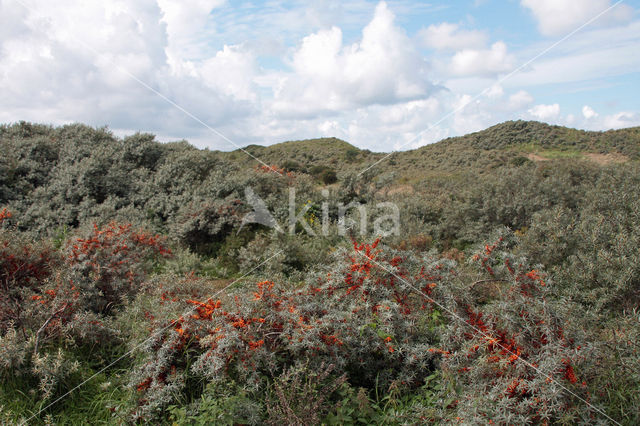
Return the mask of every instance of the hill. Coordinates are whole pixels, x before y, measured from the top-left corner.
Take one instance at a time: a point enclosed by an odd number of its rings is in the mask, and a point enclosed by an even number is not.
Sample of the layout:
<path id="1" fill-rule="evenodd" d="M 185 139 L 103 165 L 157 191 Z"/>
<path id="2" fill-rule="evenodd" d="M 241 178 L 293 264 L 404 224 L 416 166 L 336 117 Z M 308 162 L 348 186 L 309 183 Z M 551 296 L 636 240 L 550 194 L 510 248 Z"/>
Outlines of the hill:
<path id="1" fill-rule="evenodd" d="M 360 172 L 375 163 L 375 174 L 393 173 L 401 183 L 418 183 L 425 179 L 436 177 L 440 178 L 468 172 L 483 173 L 510 164 L 516 165 L 531 161 L 549 161 L 566 159 L 591 161 L 600 164 L 640 160 L 640 127 L 600 132 L 579 130 L 532 121 L 508 121 L 478 132 L 459 137 L 452 137 L 417 149 L 391 153 L 374 153 L 368 150 L 362 150 L 338 138 L 327 138 L 285 142 L 265 147 L 257 145 L 248 146 L 244 149 L 267 163 L 295 170 L 308 170 L 315 166 L 334 167 L 338 173 Z M 228 154 L 221 153 L 224 157 L 243 165 L 249 165 L 254 161 L 239 149 Z"/>

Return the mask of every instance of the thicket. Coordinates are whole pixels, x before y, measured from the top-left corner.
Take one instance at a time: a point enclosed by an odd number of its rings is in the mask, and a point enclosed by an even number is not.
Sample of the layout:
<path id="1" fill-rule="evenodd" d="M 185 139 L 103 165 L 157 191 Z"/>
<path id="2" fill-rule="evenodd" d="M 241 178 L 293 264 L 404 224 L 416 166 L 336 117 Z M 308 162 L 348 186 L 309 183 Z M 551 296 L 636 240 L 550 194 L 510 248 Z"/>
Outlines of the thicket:
<path id="1" fill-rule="evenodd" d="M 376 156 L 329 140 L 330 155 L 316 166 L 290 143 L 284 149 L 297 154 L 266 167 L 235 160 L 227 153 L 200 151 L 183 142 L 159 144 L 147 133 L 118 139 L 107 130 L 77 125 L 58 127 L 21 123 L 0 127 L 0 420 L 4 422 L 69 423 L 92 419 L 92 423 L 144 422 L 190 424 L 308 424 L 457 422 L 467 424 L 636 423 L 640 422 L 640 308 L 640 201 L 640 173 L 634 160 L 614 167 L 568 158 L 545 162 L 515 161 L 510 147 L 537 138 L 550 146 L 573 131 L 517 123 L 487 130 L 499 140 L 491 147 L 470 134 L 467 146 L 448 142 L 430 149 L 447 157 L 447 165 L 437 173 L 424 172 L 412 187 L 389 165 L 357 175 L 364 159 Z M 361 203 L 371 207 L 382 201 L 394 201 L 401 211 L 401 234 L 378 239 L 354 226 L 345 237 L 337 233 L 338 204 Z M 252 211 L 246 188 L 261 198 L 276 222 L 288 231 L 290 187 L 296 190 L 297 209 L 308 208 L 301 220 L 320 236 L 311 237 L 299 223 L 292 235 L 242 220 Z M 568 142 L 584 149 L 618 147 L 631 158 L 637 147 L 632 136 L 624 140 L 579 132 Z M 322 234 L 325 203 L 330 233 Z M 351 209 L 347 220 L 359 220 L 357 209 Z M 397 168 L 412 160 L 404 153 Z M 324 173 L 336 170 L 335 182 Z M 503 153 L 492 157 L 479 151 Z"/>

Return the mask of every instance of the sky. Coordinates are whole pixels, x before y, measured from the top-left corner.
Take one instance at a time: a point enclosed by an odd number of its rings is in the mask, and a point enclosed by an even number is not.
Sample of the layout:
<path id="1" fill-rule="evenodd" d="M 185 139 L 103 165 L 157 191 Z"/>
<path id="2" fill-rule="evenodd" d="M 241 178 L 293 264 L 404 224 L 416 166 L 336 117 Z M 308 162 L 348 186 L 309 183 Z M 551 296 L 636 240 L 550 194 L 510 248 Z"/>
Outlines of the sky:
<path id="1" fill-rule="evenodd" d="M 124 0 L 80 1 L 0 0 L 0 123 L 27 121 L 56 125 L 78 122 L 100 127 L 105 125 L 119 137 L 140 131 L 154 133 L 160 141 L 186 140 L 203 149 L 230 150 L 251 144 L 267 145 L 284 141 L 333 136 L 376 152 L 411 149 L 449 137 L 470 133 L 507 120 L 535 120 L 593 131 L 640 126 L 640 0 L 615 2 L 611 0 L 465 0 L 422 2 L 405 0 L 372 1 L 358 0 L 281 1 L 169 0 L 138 1 Z"/>

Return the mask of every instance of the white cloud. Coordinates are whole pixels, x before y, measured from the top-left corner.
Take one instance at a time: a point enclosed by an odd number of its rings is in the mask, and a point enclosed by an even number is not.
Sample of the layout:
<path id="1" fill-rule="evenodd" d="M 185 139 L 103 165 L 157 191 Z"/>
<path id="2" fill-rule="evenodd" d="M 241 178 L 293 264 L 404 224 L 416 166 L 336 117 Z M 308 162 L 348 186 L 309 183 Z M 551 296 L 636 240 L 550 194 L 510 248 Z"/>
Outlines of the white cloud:
<path id="1" fill-rule="evenodd" d="M 240 100 L 256 100 L 256 95 L 254 79 L 258 72 L 255 55 L 253 53 L 245 51 L 239 46 L 227 46 L 225 45 L 222 50 L 216 52 L 215 56 L 205 60 L 195 68 L 198 75 L 203 83 L 208 87 L 218 92 Z"/>
<path id="2" fill-rule="evenodd" d="M 468 94 L 460 95 L 456 95 L 450 102 L 450 108 L 455 111 L 451 125 L 454 135 L 461 135 L 485 129 L 496 124 L 519 117 L 531 119 L 532 115 L 525 109 L 533 103 L 534 99 L 528 92 L 521 90 L 515 93 L 509 94 L 502 90 L 501 93 L 495 91 L 494 96 L 488 96 L 474 97 Z M 535 112 L 539 112 L 543 109 L 534 107 Z"/>
<path id="3" fill-rule="evenodd" d="M 621 111 L 606 115 L 600 114 L 591 115 L 589 109 L 585 115 L 585 110 L 588 106 L 583 107 L 581 120 L 578 120 L 574 123 L 567 122 L 566 124 L 572 124 L 588 130 L 602 131 L 605 130 L 626 128 L 640 126 L 640 112 L 636 111 Z"/>
<path id="4" fill-rule="evenodd" d="M 521 110 L 531 104 L 535 100 L 527 91 L 521 90 L 513 94 L 509 97 L 508 104 L 508 108 L 513 111 L 517 111 Z"/>
<path id="5" fill-rule="evenodd" d="M 560 107 L 558 103 L 550 105 L 540 104 L 535 106 L 528 110 L 529 115 L 536 119 L 543 121 L 547 121 L 557 119 L 560 113 Z"/>
<path id="6" fill-rule="evenodd" d="M 487 76 L 495 75 L 509 71 L 513 68 L 514 59 L 512 55 L 508 54 L 506 44 L 500 41 L 493 44 L 490 49 L 465 49 L 456 53 L 451 60 L 450 69 L 453 74 L 459 76 L 468 76 L 472 75 Z"/>
<path id="7" fill-rule="evenodd" d="M 502 86 L 498 84 L 495 84 L 489 88 L 486 92 L 486 96 L 491 99 L 501 98 L 504 94 L 504 90 Z"/>
<path id="8" fill-rule="evenodd" d="M 308 4 L 304 2 L 271 2 L 258 6 L 248 3 L 233 8 L 222 0 L 128 2 L 119 0 L 98 2 L 26 0 L 28 9 L 8 0 L 0 0 L 0 122 L 26 120 L 56 124 L 79 121 L 94 125 L 109 125 L 118 135 L 138 130 L 154 132 L 163 140 L 186 138 L 199 146 L 226 149 L 235 148 L 132 78 L 131 74 L 239 144 L 273 143 L 288 139 L 312 138 L 321 135 L 341 137 L 362 147 L 382 151 L 412 148 L 450 136 L 480 129 L 515 116 L 560 121 L 560 104 L 535 105 L 532 86 L 568 81 L 593 80 L 636 72 L 640 64 L 640 20 L 614 28 L 601 28 L 580 33 L 505 82 L 495 85 L 495 75 L 513 70 L 514 58 L 532 57 L 546 46 L 527 46 L 531 51 L 510 52 L 502 41 L 489 46 L 486 32 L 464 29 L 462 25 L 443 23 L 425 28 L 410 38 L 401 26 L 416 5 L 402 1 L 393 3 L 404 20 L 397 20 L 385 2 L 379 3 L 374 12 L 370 2 L 362 0 Z M 638 125 L 639 113 L 583 110 L 574 115 L 575 124 L 597 130 Z M 491 87 L 486 93 L 446 119 L 442 118 L 486 87 Z M 426 58 L 419 47 L 433 48 Z M 439 77 L 446 89 L 432 83 Z M 563 123 L 573 123 L 568 115 Z"/>
<path id="9" fill-rule="evenodd" d="M 452 126 L 456 134 L 463 134 L 479 130 L 485 126 L 483 124 L 487 118 L 488 112 L 482 105 L 479 99 L 474 100 L 472 96 L 466 94 L 459 96 L 453 101 L 453 106 L 456 111 L 454 117 Z"/>
<path id="10" fill-rule="evenodd" d="M 174 135 L 178 137 L 189 137 L 199 125 L 191 118 L 139 83 L 136 79 L 153 88 L 212 126 L 243 116 L 251 111 L 246 102 L 236 100 L 247 94 L 237 85 L 229 84 L 224 87 L 213 84 L 205 85 L 201 76 L 170 73 L 165 52 L 168 43 L 165 23 L 161 23 L 162 11 L 155 3 L 138 3 L 115 0 L 96 3 L 83 3 L 71 0 L 56 2 L 29 2 L 27 8 L 17 4 L 10 6 L 20 11 L 4 16 L 5 2 L 0 3 L 2 21 L 7 16 L 19 16 L 22 22 L 0 41 L 0 121 L 26 120 L 58 124 L 77 121 L 95 125 L 108 125 L 115 129 L 134 129 Z M 238 67 L 219 67 L 223 72 L 236 72 Z"/>
<path id="11" fill-rule="evenodd" d="M 379 114 L 381 122 L 390 125 L 397 125 L 413 123 L 414 127 L 419 127 L 424 124 L 424 117 L 435 117 L 441 110 L 442 104 L 435 98 L 430 98 L 425 100 L 418 100 L 389 106 L 379 111 Z"/>
<path id="12" fill-rule="evenodd" d="M 538 22 L 538 26 L 541 33 L 548 36 L 555 36 L 564 35 L 574 30 L 600 14 L 609 8 L 612 4 L 612 0 L 521 0 L 521 5 L 531 10 L 531 11 Z M 619 4 L 594 22 L 595 25 L 612 25 L 630 20 L 633 14 L 633 10 L 630 6 L 623 4 Z"/>
<path id="13" fill-rule="evenodd" d="M 468 48 L 475 49 L 483 48 L 487 44 L 488 38 L 484 32 L 473 30 L 466 30 L 460 29 L 458 25 L 444 22 L 438 25 L 432 25 L 419 31 L 418 37 L 422 45 L 426 47 L 442 50 L 447 49 L 455 50 L 468 49 Z"/>
<path id="14" fill-rule="evenodd" d="M 585 119 L 589 120 L 598 116 L 598 115 L 590 106 L 586 105 L 582 107 L 582 113 Z"/>
<path id="15" fill-rule="evenodd" d="M 607 77 L 613 77 L 636 72 L 640 67 L 640 57 L 637 53 L 640 49 L 640 21 L 634 21 L 624 26 L 615 28 L 597 29 L 578 34 L 557 46 L 546 55 L 533 62 L 530 66 L 513 75 L 505 84 L 512 87 L 516 87 L 574 82 L 590 80 L 602 80 Z M 528 59 L 549 46 L 543 43 L 532 48 L 524 58 Z"/>
<path id="16" fill-rule="evenodd" d="M 331 29 L 312 34 L 304 38 L 300 49 L 294 54 L 293 63 L 293 68 L 297 73 L 313 77 L 332 78 L 340 64 L 341 58 L 339 57 L 342 46 L 342 31 L 336 27 L 332 27 Z"/>
<path id="17" fill-rule="evenodd" d="M 192 0 L 188 1 L 174 0 L 156 0 L 162 13 L 161 21 L 166 25 L 168 42 L 165 49 L 169 64 L 175 73 L 183 72 L 184 61 L 201 59 L 208 54 L 210 50 L 207 46 L 207 35 L 211 36 L 215 34 L 210 25 L 210 19 L 209 15 L 212 10 L 223 5 L 226 0 Z"/>
<path id="18" fill-rule="evenodd" d="M 334 120 L 328 120 L 319 124 L 317 127 L 319 131 L 319 137 L 336 137 L 336 135 L 343 133 L 343 131 L 338 121 Z"/>
<path id="19" fill-rule="evenodd" d="M 629 127 L 640 126 L 640 113 L 636 112 L 621 112 L 605 117 L 603 124 L 604 129 L 614 129 L 625 128 Z"/>
<path id="20" fill-rule="evenodd" d="M 291 62 L 292 72 L 282 80 L 275 93 L 274 109 L 279 113 L 295 116 L 308 116 L 324 112 L 335 112 L 364 105 L 387 104 L 421 98 L 431 94 L 433 87 L 426 73 L 427 65 L 403 30 L 394 24 L 394 16 L 385 3 L 380 2 L 371 21 L 363 30 L 360 42 L 345 46 L 342 40 L 342 31 L 336 27 L 326 30 L 321 30 L 304 38 L 298 49 L 294 52 Z"/>

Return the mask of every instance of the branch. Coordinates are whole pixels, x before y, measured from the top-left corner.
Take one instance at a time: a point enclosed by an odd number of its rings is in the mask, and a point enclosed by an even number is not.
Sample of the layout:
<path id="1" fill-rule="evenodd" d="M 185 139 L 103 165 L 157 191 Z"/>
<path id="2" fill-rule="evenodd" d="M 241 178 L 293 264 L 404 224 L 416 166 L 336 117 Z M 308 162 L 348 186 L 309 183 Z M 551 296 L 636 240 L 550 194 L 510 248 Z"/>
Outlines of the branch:
<path id="1" fill-rule="evenodd" d="M 484 280 L 480 280 L 475 282 L 471 284 L 472 287 L 478 284 L 494 282 L 498 283 L 507 283 L 510 281 L 499 279 L 486 279 Z"/>
<path id="2" fill-rule="evenodd" d="M 34 356 L 38 353 L 40 337 L 50 322 L 52 320 L 57 316 L 63 312 L 67 308 L 68 304 L 65 303 L 62 308 L 61 308 L 53 313 L 44 323 L 40 328 L 36 334 L 36 338 L 34 350 Z"/>

